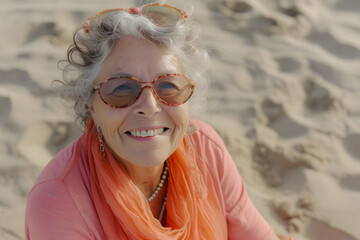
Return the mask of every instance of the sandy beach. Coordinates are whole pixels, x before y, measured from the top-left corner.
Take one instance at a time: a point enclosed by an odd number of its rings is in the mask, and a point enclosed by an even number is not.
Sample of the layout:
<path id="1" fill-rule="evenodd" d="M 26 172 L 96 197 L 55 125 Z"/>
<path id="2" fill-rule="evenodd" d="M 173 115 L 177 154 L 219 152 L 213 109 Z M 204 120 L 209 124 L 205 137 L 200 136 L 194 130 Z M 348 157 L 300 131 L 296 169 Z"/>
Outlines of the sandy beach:
<path id="1" fill-rule="evenodd" d="M 194 117 L 204 120 L 215 128 L 226 144 L 247 186 L 247 190 L 255 205 L 277 233 L 292 236 L 297 240 L 360 240 L 360 20 L 360 0 L 169 0 L 166 2 L 190 12 L 191 18 L 200 26 L 203 45 L 209 51 L 212 62 L 208 72 L 209 86 L 205 110 L 195 112 Z M 75 124 L 73 111 L 70 104 L 60 99 L 51 81 L 63 78 L 57 62 L 66 58 L 66 51 L 72 41 L 72 33 L 90 16 L 104 9 L 141 5 L 149 1 L 107 1 L 1 0 L 0 15 L 0 132 L 0 240 L 25 240 L 24 217 L 27 196 L 39 173 L 57 152 L 81 134 Z"/>

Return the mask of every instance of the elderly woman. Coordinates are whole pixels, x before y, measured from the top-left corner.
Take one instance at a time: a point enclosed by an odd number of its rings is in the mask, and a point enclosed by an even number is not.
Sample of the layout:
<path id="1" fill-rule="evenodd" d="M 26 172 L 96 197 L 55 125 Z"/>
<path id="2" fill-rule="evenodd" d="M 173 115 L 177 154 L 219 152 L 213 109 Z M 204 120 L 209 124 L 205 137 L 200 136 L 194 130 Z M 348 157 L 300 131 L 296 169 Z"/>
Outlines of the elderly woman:
<path id="1" fill-rule="evenodd" d="M 64 69 L 64 84 L 61 91 L 63 96 L 75 102 L 75 111 L 85 128 L 82 135 L 57 155 L 43 171 L 29 195 L 26 216 L 26 238 L 35 240 L 74 239 L 235 239 L 255 240 L 279 239 L 254 207 L 245 190 L 244 184 L 225 146 L 213 129 L 201 121 L 189 119 L 190 98 L 201 79 L 200 68 L 207 53 L 195 46 L 196 36 L 185 12 L 172 6 L 161 4 L 149 4 L 139 8 L 106 10 L 90 18 L 74 36 L 74 44 L 68 51 L 68 64 Z"/>

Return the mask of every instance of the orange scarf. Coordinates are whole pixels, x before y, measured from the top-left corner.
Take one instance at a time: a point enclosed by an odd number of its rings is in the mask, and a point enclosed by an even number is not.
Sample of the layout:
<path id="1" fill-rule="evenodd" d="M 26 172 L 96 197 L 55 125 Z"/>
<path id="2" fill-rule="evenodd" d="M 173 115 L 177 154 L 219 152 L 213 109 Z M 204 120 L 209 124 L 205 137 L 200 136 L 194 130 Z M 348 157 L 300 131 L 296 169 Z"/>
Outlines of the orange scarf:
<path id="1" fill-rule="evenodd" d="M 178 148 L 167 161 L 169 169 L 168 188 L 166 208 L 166 227 L 162 226 L 158 220 L 153 216 L 146 198 L 132 181 L 126 171 L 116 160 L 106 145 L 104 154 L 100 152 L 98 136 L 94 126 L 94 122 L 90 120 L 77 148 L 77 153 L 82 152 L 83 156 L 78 158 L 88 162 L 84 164 L 89 166 L 89 175 L 94 204 L 104 231 L 106 238 L 110 240 L 121 239 L 190 239 L 223 240 L 227 239 L 227 228 L 224 213 L 216 194 L 210 173 L 205 162 L 200 159 L 195 159 L 195 154 L 188 138 L 184 139 Z"/>

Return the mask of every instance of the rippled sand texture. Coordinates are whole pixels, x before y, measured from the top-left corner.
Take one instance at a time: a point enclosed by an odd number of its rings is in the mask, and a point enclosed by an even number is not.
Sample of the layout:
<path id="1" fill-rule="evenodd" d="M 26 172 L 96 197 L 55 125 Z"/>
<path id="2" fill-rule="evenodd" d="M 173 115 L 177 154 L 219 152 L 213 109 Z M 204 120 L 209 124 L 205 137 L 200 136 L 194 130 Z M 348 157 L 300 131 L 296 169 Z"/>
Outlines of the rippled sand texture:
<path id="1" fill-rule="evenodd" d="M 213 62 L 209 72 L 210 87 L 207 102 L 207 111 L 197 112 L 196 116 L 211 124 L 219 132 L 231 153 L 246 183 L 249 194 L 260 211 L 278 233 L 293 235 L 295 239 L 332 240 L 360 240 L 360 129 L 360 0 L 191 0 L 166 1 L 190 12 L 194 6 L 192 17 L 201 27 L 203 44 L 209 51 Z M 108 1 L 2 0 L 0 11 L 0 132 L 0 239 L 10 240 L 24 239 L 24 214 L 27 195 L 39 172 L 58 151 L 80 134 L 75 125 L 70 104 L 59 99 L 51 81 L 61 78 L 61 72 L 57 66 L 58 61 L 66 57 L 66 51 L 71 42 L 73 30 L 91 15 L 105 8 L 138 6 L 147 1 Z"/>

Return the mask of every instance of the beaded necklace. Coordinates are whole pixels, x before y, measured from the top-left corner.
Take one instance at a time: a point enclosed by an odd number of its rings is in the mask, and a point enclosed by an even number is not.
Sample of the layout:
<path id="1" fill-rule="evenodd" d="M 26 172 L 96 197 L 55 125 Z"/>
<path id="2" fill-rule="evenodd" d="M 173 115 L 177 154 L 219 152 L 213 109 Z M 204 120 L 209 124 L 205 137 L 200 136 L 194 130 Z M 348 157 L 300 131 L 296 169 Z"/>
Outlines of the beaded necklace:
<path id="1" fill-rule="evenodd" d="M 165 196 L 164 201 L 162 205 L 159 217 L 159 222 L 161 223 L 162 222 L 162 218 L 165 211 L 167 199 L 167 196 Z"/>
<path id="2" fill-rule="evenodd" d="M 148 198 L 147 199 L 148 202 L 152 201 L 156 196 L 159 192 L 164 184 L 167 177 L 168 171 L 168 167 L 165 162 L 163 171 L 162 176 L 161 175 L 160 181 L 153 194 Z M 165 203 L 166 201 L 166 196 L 165 198 Z"/>
<path id="3" fill-rule="evenodd" d="M 167 177 L 168 171 L 168 167 L 166 163 L 167 162 L 165 162 L 163 171 L 161 176 L 160 181 L 153 194 L 148 198 L 147 199 L 148 202 L 152 201 L 156 196 L 159 192 L 165 183 Z M 163 216 L 163 215 L 165 211 L 167 199 L 167 190 L 165 196 L 165 197 L 162 205 L 159 217 L 159 222 L 161 223 Z"/>

